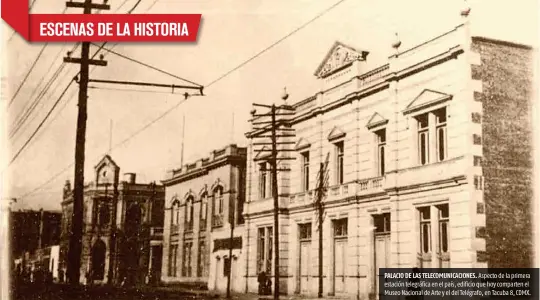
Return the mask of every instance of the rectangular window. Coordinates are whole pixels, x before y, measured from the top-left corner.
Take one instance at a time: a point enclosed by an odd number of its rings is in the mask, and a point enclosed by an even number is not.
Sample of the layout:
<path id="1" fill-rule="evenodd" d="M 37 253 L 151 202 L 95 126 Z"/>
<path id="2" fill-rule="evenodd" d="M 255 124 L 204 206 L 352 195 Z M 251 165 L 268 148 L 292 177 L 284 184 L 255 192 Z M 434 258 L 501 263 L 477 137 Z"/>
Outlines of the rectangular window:
<path id="1" fill-rule="evenodd" d="M 336 184 L 340 185 L 343 184 L 344 178 L 344 142 L 342 141 L 335 144 L 336 158 Z"/>
<path id="2" fill-rule="evenodd" d="M 474 178 L 474 185 L 476 190 L 483 190 L 484 183 L 483 182 L 483 176 L 479 176 L 475 175 Z"/>
<path id="3" fill-rule="evenodd" d="M 446 127 L 447 121 L 446 108 L 442 108 L 434 112 L 436 119 L 436 130 L 437 152 L 437 157 L 438 161 L 444 161 L 447 156 L 447 125 Z"/>
<path id="4" fill-rule="evenodd" d="M 375 231 L 376 234 L 386 234 L 390 233 L 391 229 L 391 224 L 390 213 L 383 213 L 385 214 L 375 215 L 373 219 L 374 223 Z"/>
<path id="5" fill-rule="evenodd" d="M 378 175 L 382 177 L 385 173 L 385 159 L 386 137 L 386 129 L 382 129 L 374 133 L 377 135 L 377 157 Z"/>
<path id="6" fill-rule="evenodd" d="M 176 277 L 177 275 L 177 260 L 178 248 L 178 244 L 174 244 L 172 245 L 171 245 L 169 253 L 169 266 L 168 275 L 172 277 Z"/>
<path id="7" fill-rule="evenodd" d="M 205 231 L 207 227 L 207 211 L 208 201 L 207 196 L 208 195 L 204 194 L 201 199 L 200 210 L 200 216 L 199 227 L 200 231 Z"/>
<path id="8" fill-rule="evenodd" d="M 431 253 L 431 214 L 430 207 L 423 207 L 419 208 L 420 220 L 420 245 L 421 253 L 425 254 L 427 253 Z"/>
<path id="9" fill-rule="evenodd" d="M 267 275 L 271 273 L 272 260 L 273 234 L 273 227 L 262 227 L 258 229 L 257 255 L 257 273 L 265 271 Z"/>
<path id="10" fill-rule="evenodd" d="M 197 277 L 203 277 L 204 275 L 204 261 L 206 250 L 206 245 L 205 241 L 200 241 L 199 244 L 199 250 L 197 260 Z"/>
<path id="11" fill-rule="evenodd" d="M 424 114 L 416 117 L 418 126 L 418 138 L 419 160 L 420 164 L 423 165 L 427 164 L 429 161 L 429 134 L 428 125 L 429 123 L 428 118 L 428 114 Z"/>
<path id="12" fill-rule="evenodd" d="M 449 208 L 448 204 L 446 204 L 438 206 L 439 216 L 439 253 L 448 253 L 448 249 L 449 239 L 448 234 L 449 212 Z"/>
<path id="13" fill-rule="evenodd" d="M 305 191 L 309 191 L 309 167 L 310 159 L 309 152 L 305 152 L 301 154 L 302 156 L 302 190 Z"/>
<path id="14" fill-rule="evenodd" d="M 307 241 L 311 240 L 312 234 L 312 225 L 311 223 L 307 223 L 305 224 L 300 224 L 298 225 L 299 229 L 299 239 L 302 241 Z"/>
<path id="15" fill-rule="evenodd" d="M 191 253 L 192 247 L 192 242 L 185 242 L 183 257 L 183 261 L 182 276 L 185 277 L 190 277 L 192 276 L 191 269 L 191 265 L 192 251 Z"/>
<path id="16" fill-rule="evenodd" d="M 338 238 L 339 237 L 347 237 L 348 233 L 348 219 L 346 218 L 342 219 L 341 219 L 333 221 L 334 237 Z"/>
<path id="17" fill-rule="evenodd" d="M 267 175 L 266 164 L 266 163 L 263 163 L 259 164 L 259 197 L 262 198 L 266 198 Z"/>

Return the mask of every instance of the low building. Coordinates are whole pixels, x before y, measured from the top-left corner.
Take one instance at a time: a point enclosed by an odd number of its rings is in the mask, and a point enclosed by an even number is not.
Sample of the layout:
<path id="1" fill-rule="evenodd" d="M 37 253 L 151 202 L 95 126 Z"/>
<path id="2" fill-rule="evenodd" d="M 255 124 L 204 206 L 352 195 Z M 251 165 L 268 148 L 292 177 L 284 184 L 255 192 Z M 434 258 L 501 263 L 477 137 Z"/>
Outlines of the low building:
<path id="1" fill-rule="evenodd" d="M 126 173 L 123 181 L 119 179 L 120 169 L 108 154 L 95 167 L 95 181 L 85 185 L 84 191 L 83 230 L 80 276 L 80 282 L 87 284 L 98 284 L 107 283 L 131 285 L 140 285 L 159 281 L 161 268 L 164 195 L 164 187 L 153 183 L 137 183 L 135 173 Z M 61 271 L 65 272 L 67 268 L 67 258 L 73 210 L 73 191 L 69 182 L 65 182 L 62 206 L 63 217 L 62 221 L 61 256 Z"/>
<path id="2" fill-rule="evenodd" d="M 29 280 L 34 280 L 32 274 L 40 272 L 44 275 L 52 274 L 52 280 L 58 280 L 59 248 L 62 213 L 55 211 L 46 211 L 42 210 L 23 210 L 10 212 L 11 230 L 11 248 L 14 265 L 15 276 L 21 275 L 23 272 L 27 274 Z"/>
<path id="3" fill-rule="evenodd" d="M 250 187 L 245 208 L 246 224 L 244 246 L 248 292 L 258 292 L 257 274 L 264 270 L 274 276 L 273 263 L 275 251 L 280 253 L 280 293 L 316 295 L 319 289 L 318 278 L 323 275 L 323 295 L 340 295 L 363 299 L 379 296 L 379 268 L 391 267 L 404 268 L 531 267 L 533 259 L 532 212 L 532 134 L 531 107 L 533 68 L 531 47 L 471 36 L 467 20 L 463 24 L 429 41 L 403 50 L 400 41 L 394 42 L 395 54 L 379 67 L 371 70 L 365 68 L 368 52 L 336 41 L 315 72 L 323 87 L 311 97 L 294 103 L 295 113 L 288 125 L 295 130 L 296 137 L 282 140 L 294 143 L 284 155 L 296 159 L 290 163 L 286 161 L 279 165 L 292 171 L 278 173 L 279 201 L 279 249 L 273 248 L 273 201 L 268 191 L 267 159 L 256 151 L 255 138 L 269 133 L 256 128 L 248 134 L 248 180 Z M 323 186 L 323 221 L 320 228 L 315 203 L 319 186 Z M 322 228 L 323 249 L 319 251 L 319 232 Z M 322 275 L 319 271 L 320 252 L 322 256 Z M 468 9 L 461 13 L 466 18 Z"/>
<path id="4" fill-rule="evenodd" d="M 210 156 L 183 166 L 179 169 L 171 171 L 167 179 L 163 180 L 166 198 L 162 281 L 168 283 L 196 284 L 205 286 L 209 289 L 224 292 L 227 288 L 227 278 L 231 271 L 231 291 L 244 291 L 245 285 L 242 245 L 244 230 L 243 207 L 245 195 L 245 179 L 246 149 L 231 144 L 225 148 L 213 151 Z"/>

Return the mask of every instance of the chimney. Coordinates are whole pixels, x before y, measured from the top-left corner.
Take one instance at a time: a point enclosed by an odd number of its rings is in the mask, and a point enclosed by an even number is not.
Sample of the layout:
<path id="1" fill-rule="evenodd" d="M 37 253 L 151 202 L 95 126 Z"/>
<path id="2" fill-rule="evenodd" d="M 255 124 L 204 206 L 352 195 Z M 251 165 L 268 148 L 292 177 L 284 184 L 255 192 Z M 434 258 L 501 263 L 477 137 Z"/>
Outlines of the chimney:
<path id="1" fill-rule="evenodd" d="M 135 184 L 136 182 L 136 174 L 134 173 L 125 173 L 124 176 L 124 181 L 130 184 Z"/>

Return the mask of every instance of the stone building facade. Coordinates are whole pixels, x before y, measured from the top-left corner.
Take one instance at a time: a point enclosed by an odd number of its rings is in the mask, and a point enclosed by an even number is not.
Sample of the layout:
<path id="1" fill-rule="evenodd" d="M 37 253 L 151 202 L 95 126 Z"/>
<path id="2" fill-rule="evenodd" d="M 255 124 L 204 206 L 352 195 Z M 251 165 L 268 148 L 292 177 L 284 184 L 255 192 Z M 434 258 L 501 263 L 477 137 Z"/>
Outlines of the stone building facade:
<path id="1" fill-rule="evenodd" d="M 162 181 L 165 187 L 166 201 L 163 246 L 164 244 L 163 258 L 162 281 L 166 283 L 180 283 L 206 286 L 209 290 L 226 292 L 228 275 L 231 271 L 231 291 L 243 291 L 245 287 L 242 245 L 244 228 L 243 209 L 245 194 L 246 149 L 230 144 L 226 147 L 212 152 L 209 157 L 201 159 L 193 163 L 185 165 L 180 169 L 171 171 L 167 179 Z M 230 253 L 232 244 L 232 260 Z"/>
<path id="2" fill-rule="evenodd" d="M 319 263 L 317 214 L 313 206 L 320 177 L 326 178 L 322 229 L 323 235 L 323 295 L 343 295 L 365 299 L 378 295 L 378 269 L 386 267 L 410 268 L 469 267 L 529 267 L 532 263 L 531 174 L 532 170 L 531 129 L 532 50 L 528 47 L 471 36 L 467 19 L 469 10 L 463 10 L 464 23 L 431 40 L 401 52 L 399 40 L 393 46 L 397 52 L 384 64 L 370 71 L 364 68 L 369 52 L 336 42 L 315 73 L 322 87 L 311 97 L 293 104 L 296 111 L 289 124 L 297 136 L 282 141 L 293 142 L 287 155 L 296 160 L 280 162 L 280 167 L 292 169 L 278 174 L 279 212 L 280 293 L 316 295 L 318 291 Z M 245 245 L 247 292 L 257 292 L 257 274 L 261 271 L 273 273 L 273 202 L 267 190 L 269 174 L 261 167 L 267 162 L 258 154 L 255 136 L 269 133 L 259 130 L 248 132 L 248 188 L 245 209 Z M 326 171 L 320 176 L 321 163 Z"/>
<path id="3" fill-rule="evenodd" d="M 138 285 L 158 282 L 160 277 L 162 249 L 164 194 L 164 187 L 153 183 L 145 184 L 136 182 L 136 174 L 126 172 L 124 180 L 120 180 L 120 168 L 107 154 L 95 167 L 95 180 L 85 186 L 84 192 L 83 229 L 80 282 L 84 284 L 100 284 L 107 283 L 131 285 Z M 65 183 L 62 205 L 62 231 L 60 247 L 61 270 L 65 272 L 67 268 L 67 257 L 73 209 L 73 193 L 69 181 Z"/>

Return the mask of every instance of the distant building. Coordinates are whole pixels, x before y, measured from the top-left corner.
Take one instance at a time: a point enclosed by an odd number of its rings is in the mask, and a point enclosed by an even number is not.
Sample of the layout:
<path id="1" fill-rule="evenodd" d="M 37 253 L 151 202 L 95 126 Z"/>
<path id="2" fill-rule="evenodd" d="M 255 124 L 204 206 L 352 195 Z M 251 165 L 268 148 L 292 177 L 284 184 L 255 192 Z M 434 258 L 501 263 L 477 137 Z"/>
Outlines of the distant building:
<path id="1" fill-rule="evenodd" d="M 167 283 L 196 284 L 206 286 L 211 290 L 225 291 L 227 287 L 227 276 L 231 271 L 231 291 L 244 291 L 245 284 L 242 245 L 244 230 L 243 207 L 245 195 L 245 179 L 246 149 L 232 144 L 222 149 L 213 151 L 209 157 L 201 159 L 194 163 L 185 165 L 179 169 L 172 171 L 169 177 L 162 181 L 165 187 L 166 201 L 164 235 L 164 246 L 162 280 Z M 233 237 L 231 241 L 231 227 L 234 223 Z M 230 253 L 232 245 L 232 260 Z"/>
<path id="2" fill-rule="evenodd" d="M 61 212 L 38 210 L 22 210 L 10 212 L 11 230 L 11 247 L 15 270 L 22 270 L 23 268 L 30 273 L 38 270 L 52 273 L 54 279 L 58 279 L 59 247 L 61 227 L 61 220 L 62 216 Z"/>
<path id="3" fill-rule="evenodd" d="M 469 35 L 469 24 L 465 23 L 429 41 L 402 51 L 398 41 L 393 45 L 397 51 L 381 66 L 371 70 L 364 69 L 369 52 L 336 42 L 315 72 L 321 84 L 321 89 L 308 98 L 294 104 L 296 111 L 289 125 L 297 132 L 289 155 L 297 160 L 283 165 L 292 171 L 278 173 L 279 195 L 279 249 L 273 249 L 273 202 L 270 194 L 266 159 L 255 151 L 254 138 L 269 133 L 258 129 L 247 134 L 251 142 L 248 149 L 248 194 L 245 211 L 246 222 L 244 248 L 246 264 L 247 292 L 257 292 L 257 273 L 264 271 L 274 274 L 273 261 L 276 250 L 280 253 L 281 293 L 316 295 L 318 291 L 319 257 L 317 213 L 313 205 L 320 177 L 327 178 L 323 220 L 323 295 L 340 295 L 364 298 L 378 295 L 379 268 L 502 267 L 531 267 L 533 259 L 532 218 L 532 123 L 531 119 L 533 72 L 532 52 L 530 47 Z M 326 172 L 320 176 L 320 165 L 326 166 Z"/>
<path id="4" fill-rule="evenodd" d="M 137 285 L 159 282 L 161 268 L 163 221 L 164 187 L 150 183 L 145 184 L 136 182 L 136 174 L 126 172 L 124 180 L 119 179 L 120 169 L 108 154 L 95 166 L 95 181 L 85 186 L 84 195 L 84 217 L 80 278 L 81 283 L 90 284 L 111 283 L 116 284 Z M 61 248 L 60 252 L 62 273 L 67 270 L 67 262 L 73 207 L 73 193 L 70 183 L 65 182 L 62 209 L 63 210 Z"/>

